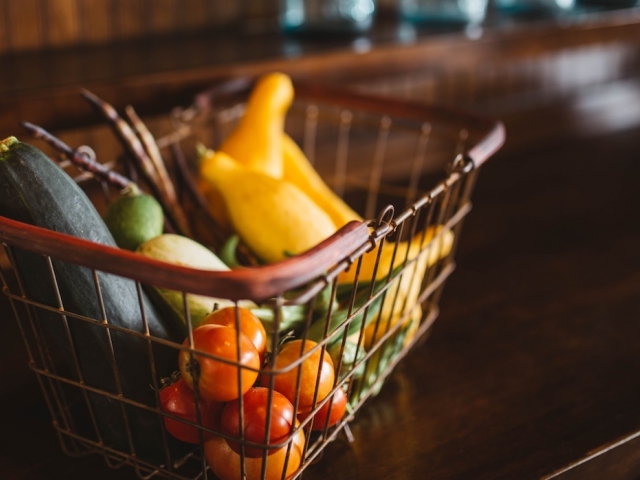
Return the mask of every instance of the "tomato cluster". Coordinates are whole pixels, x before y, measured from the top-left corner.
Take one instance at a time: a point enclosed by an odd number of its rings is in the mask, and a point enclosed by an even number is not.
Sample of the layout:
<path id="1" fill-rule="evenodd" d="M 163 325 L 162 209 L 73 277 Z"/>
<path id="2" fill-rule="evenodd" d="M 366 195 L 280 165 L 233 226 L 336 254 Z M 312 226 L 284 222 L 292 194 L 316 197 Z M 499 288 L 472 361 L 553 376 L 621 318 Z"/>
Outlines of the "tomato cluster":
<path id="1" fill-rule="evenodd" d="M 164 420 L 167 431 L 180 440 L 196 444 L 204 440 L 206 458 L 215 474 L 223 480 L 240 478 L 240 461 L 244 456 L 247 479 L 254 478 L 249 472 L 256 471 L 260 477 L 263 459 L 267 461 L 267 478 L 281 478 L 286 463 L 286 478 L 295 472 L 301 463 L 306 437 L 299 425 L 314 412 L 314 417 L 304 425 L 313 430 L 328 428 L 336 424 L 345 414 L 347 399 L 343 389 L 338 389 L 328 398 L 334 387 L 335 377 L 334 366 L 329 354 L 311 340 L 294 340 L 283 344 L 267 368 L 263 365 L 267 349 L 267 335 L 261 322 L 250 310 L 239 307 L 228 307 L 211 312 L 192 333 L 194 351 L 184 349 L 180 351 L 178 361 L 181 379 L 160 391 L 161 408 L 168 413 Z M 258 380 L 258 373 L 262 367 L 263 375 Z M 197 428 L 199 422 L 205 430 Z M 183 345 L 189 346 L 188 338 Z M 199 399 L 197 409 L 195 399 Z"/>

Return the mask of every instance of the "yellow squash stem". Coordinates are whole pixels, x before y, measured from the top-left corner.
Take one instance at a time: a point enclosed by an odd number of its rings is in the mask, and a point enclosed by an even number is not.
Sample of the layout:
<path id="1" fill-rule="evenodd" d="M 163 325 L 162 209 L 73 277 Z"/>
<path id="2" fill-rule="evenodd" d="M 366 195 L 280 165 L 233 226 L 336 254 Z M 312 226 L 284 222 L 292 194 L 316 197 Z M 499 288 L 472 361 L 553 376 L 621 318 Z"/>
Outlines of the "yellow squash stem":
<path id="1" fill-rule="evenodd" d="M 261 77 L 253 89 L 248 101 L 246 110 L 238 125 L 218 149 L 229 155 L 240 163 L 278 179 L 282 178 L 283 173 L 282 156 L 282 134 L 284 130 L 284 122 L 286 114 L 293 100 L 294 92 L 291 80 L 287 75 L 280 73 L 271 73 Z"/>

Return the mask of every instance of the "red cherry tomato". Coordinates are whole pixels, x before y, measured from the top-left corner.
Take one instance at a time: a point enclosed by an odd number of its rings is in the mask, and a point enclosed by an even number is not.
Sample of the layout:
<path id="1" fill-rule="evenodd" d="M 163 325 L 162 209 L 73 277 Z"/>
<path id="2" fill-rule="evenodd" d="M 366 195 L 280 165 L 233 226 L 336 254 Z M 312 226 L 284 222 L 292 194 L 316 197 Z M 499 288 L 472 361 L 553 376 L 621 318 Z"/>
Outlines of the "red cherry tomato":
<path id="1" fill-rule="evenodd" d="M 193 330 L 194 349 L 216 356 L 220 359 L 211 358 L 194 352 L 193 357 L 197 364 L 195 368 L 198 373 L 197 378 L 197 384 L 201 397 L 210 401 L 224 402 L 236 399 L 252 387 L 257 378 L 260 365 L 259 353 L 251 341 L 243 334 L 231 328 L 217 325 L 203 325 Z M 192 375 L 191 354 L 189 350 L 180 350 L 178 362 L 180 371 L 187 385 L 193 388 L 194 379 Z M 240 368 L 241 385 L 238 374 Z M 238 347 L 241 352 L 238 359 Z M 183 345 L 188 345 L 188 338 Z"/>
<path id="2" fill-rule="evenodd" d="M 331 427 L 338 423 L 343 417 L 346 412 L 347 402 L 347 396 L 343 389 L 339 388 L 333 395 L 331 399 L 324 403 L 314 416 L 312 421 L 310 422 L 312 430 L 320 430 Z M 310 412 L 298 414 L 298 418 L 302 423 L 310 414 Z"/>
<path id="3" fill-rule="evenodd" d="M 246 477 L 241 477 L 241 457 L 238 453 L 234 452 L 224 438 L 213 434 L 205 443 L 205 457 L 209 466 L 217 478 L 221 480 L 255 480 L 262 479 L 263 457 L 251 458 L 245 457 L 244 462 Z M 300 429 L 295 435 L 291 441 L 271 455 L 266 457 L 265 480 L 278 480 L 291 478 L 301 465 L 305 442 L 304 430 Z"/>
<path id="4" fill-rule="evenodd" d="M 325 398 L 333 388 L 335 376 L 333 363 L 327 351 L 323 352 L 320 348 L 309 354 L 312 349 L 318 345 L 315 341 L 308 340 L 304 341 L 304 352 L 301 351 L 302 340 L 294 340 L 285 344 L 277 354 L 272 366 L 266 370 L 274 373 L 262 375 L 261 384 L 268 387 L 271 381 L 270 376 L 274 375 L 274 389 L 289 399 L 295 407 L 295 400 L 298 396 L 297 412 L 307 412 L 312 409 L 314 400 L 318 402 Z M 298 373 L 300 372 L 299 392 L 297 392 Z"/>
<path id="5" fill-rule="evenodd" d="M 210 324 L 220 325 L 236 329 L 236 314 L 238 315 L 240 331 L 250 339 L 258 351 L 263 361 L 267 346 L 267 333 L 261 321 L 247 308 L 230 306 L 213 311 L 202 320 L 201 325 Z"/>
<path id="6" fill-rule="evenodd" d="M 186 384 L 182 378 L 172 384 L 161 389 L 159 393 L 160 405 L 162 410 L 194 423 L 198 425 L 196 406 L 194 397 L 194 393 Z M 188 424 L 176 419 L 165 416 L 164 423 L 166 430 L 174 437 L 185 442 L 196 444 L 200 442 L 199 428 Z M 212 430 L 217 428 L 220 413 L 222 408 L 222 404 L 202 400 L 199 402 L 200 408 L 200 416 L 201 424 L 205 427 Z M 205 437 L 209 432 L 203 431 Z"/>
<path id="7" fill-rule="evenodd" d="M 295 419 L 294 408 L 290 401 L 283 395 L 276 391 L 272 391 L 263 387 L 254 387 L 243 396 L 242 400 L 244 440 L 263 445 L 267 448 L 271 445 L 277 445 L 285 441 L 292 430 Z M 228 403 L 224 406 L 221 417 L 221 428 L 222 432 L 240 439 L 240 404 L 239 399 Z M 263 456 L 264 448 L 244 446 L 245 456 L 253 458 Z M 230 446 L 236 453 L 240 453 L 240 443 L 227 440 Z M 276 452 L 279 447 L 273 447 L 266 452 L 270 455 Z M 265 437 L 267 430 L 267 418 L 269 414 L 269 436 Z"/>

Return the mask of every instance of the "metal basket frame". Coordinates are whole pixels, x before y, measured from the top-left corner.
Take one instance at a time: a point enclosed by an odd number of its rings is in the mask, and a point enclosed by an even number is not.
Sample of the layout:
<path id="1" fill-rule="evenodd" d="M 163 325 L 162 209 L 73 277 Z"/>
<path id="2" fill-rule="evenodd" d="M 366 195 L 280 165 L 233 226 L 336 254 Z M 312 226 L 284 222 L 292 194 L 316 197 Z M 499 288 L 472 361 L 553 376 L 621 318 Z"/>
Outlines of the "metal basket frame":
<path id="1" fill-rule="evenodd" d="M 193 331 L 189 322 L 186 344 L 150 335 L 144 310 L 141 314 L 143 330 L 136 332 L 112 325 L 107 318 L 88 318 L 66 311 L 56 281 L 54 260 L 73 263 L 93 270 L 97 301 L 102 305 L 99 272 L 133 279 L 140 299 L 146 286 L 153 285 L 183 292 L 185 315 L 189 318 L 187 293 L 234 300 L 251 300 L 273 311 L 274 327 L 270 341 L 275 356 L 286 332 L 278 331 L 284 306 L 303 305 L 310 313 L 319 296 L 329 288 L 331 303 L 336 299 L 340 274 L 349 269 L 356 269 L 355 281 L 343 298 L 347 316 L 337 327 L 329 327 L 334 312 L 330 306 L 322 322 L 322 337 L 313 351 L 304 355 L 289 368 L 298 368 L 298 396 L 300 391 L 300 364 L 316 350 L 328 356 L 328 345 L 338 345 L 336 381 L 331 392 L 345 387 L 351 399 L 351 411 L 335 426 L 315 433 L 306 427 L 331 394 L 315 403 L 310 417 L 293 430 L 280 446 L 288 448 L 287 462 L 293 436 L 302 428 L 307 439 L 296 478 L 319 456 L 326 444 L 345 431 L 364 402 L 377 392 L 394 367 L 426 334 L 438 314 L 438 301 L 445 282 L 455 268 L 453 257 L 464 217 L 471 209 L 470 199 L 479 167 L 503 144 L 505 134 L 501 122 L 452 109 L 359 94 L 337 88 L 308 84 L 296 84 L 296 101 L 306 103 L 302 144 L 311 159 L 317 131 L 319 104 L 338 108 L 337 152 L 348 150 L 349 130 L 353 115 L 362 112 L 374 119 L 376 144 L 371 175 L 364 187 L 368 214 L 385 188 L 379 163 L 384 161 L 386 136 L 396 121 L 405 128 L 414 130 L 417 144 L 410 177 L 403 185 L 392 185 L 388 191 L 401 191 L 401 197 L 412 199 L 402 210 L 389 205 L 377 209 L 377 215 L 364 222 L 352 222 L 309 251 L 276 264 L 246 267 L 226 272 L 212 272 L 171 265 L 125 251 L 0 217 L 0 239 L 12 264 L 16 247 L 45 256 L 58 305 L 44 305 L 27 297 L 17 270 L 2 271 L 3 290 L 13 307 L 30 361 L 46 400 L 63 449 L 70 456 L 101 453 L 110 467 L 133 466 L 140 478 L 157 477 L 187 479 L 214 477 L 203 455 L 204 440 L 212 431 L 202 426 L 199 408 L 197 424 L 160 411 L 158 392 L 162 383 L 155 369 L 153 351 L 155 345 L 188 352 L 224 362 L 230 362 L 193 348 Z M 103 330 L 110 343 L 114 332 L 139 338 L 147 344 L 156 403 L 147 404 L 127 398 L 121 391 L 106 391 L 84 383 L 78 357 L 73 365 L 62 366 L 53 356 L 61 347 L 48 340 L 37 315 L 40 310 L 57 313 L 66 325 L 70 350 L 74 347 L 67 322 L 82 322 Z M 418 259 L 398 251 L 399 239 L 416 237 L 429 226 L 437 224 L 454 232 L 454 242 L 447 256 L 425 270 L 415 305 L 396 305 L 397 286 L 404 275 L 411 275 Z M 150 461 L 138 454 L 129 421 L 136 409 L 179 420 L 199 428 L 201 445 L 176 453 L 168 433 L 162 429 L 163 461 Z M 192 127 L 198 119 L 219 122 L 230 115 L 223 98 L 246 95 L 252 82 L 234 81 L 199 95 L 189 109 L 173 111 L 176 129 L 157 142 L 175 155 L 184 155 L 184 141 L 196 134 Z M 105 396 L 121 405 L 129 448 L 116 448 L 104 440 L 89 397 Z M 418 185 L 427 153 L 425 144 L 436 135 L 448 136 L 452 148 L 442 179 L 424 191 Z M 385 243 L 394 243 L 392 267 L 382 282 L 358 283 L 363 254 L 377 251 L 378 259 Z M 359 349 L 369 315 L 373 319 L 375 343 L 365 354 L 343 369 L 342 361 L 351 323 L 357 326 Z M 393 325 L 378 325 L 388 295 L 393 309 L 400 308 L 401 316 Z M 81 403 L 94 432 L 89 435 L 79 428 L 74 408 Z M 417 329 L 410 340 L 405 336 L 409 319 L 417 307 L 422 308 Z M 420 253 L 427 254 L 443 240 L 440 232 L 430 239 L 423 236 Z M 337 161 L 336 190 L 344 191 L 347 166 Z M 307 313 L 298 337 L 307 342 L 312 315 Z M 118 358 L 112 347 L 110 362 L 116 379 L 119 373 Z M 259 374 L 272 381 L 280 371 L 261 368 Z M 367 373 L 376 372 L 368 384 L 355 374 L 363 369 Z M 365 300 L 356 304 L 356 293 L 366 292 Z M 240 444 L 265 448 L 240 438 Z M 231 117 L 243 111 L 235 106 Z M 196 402 L 199 395 L 196 387 L 193 392 Z M 241 455 L 241 470 L 246 458 Z"/>

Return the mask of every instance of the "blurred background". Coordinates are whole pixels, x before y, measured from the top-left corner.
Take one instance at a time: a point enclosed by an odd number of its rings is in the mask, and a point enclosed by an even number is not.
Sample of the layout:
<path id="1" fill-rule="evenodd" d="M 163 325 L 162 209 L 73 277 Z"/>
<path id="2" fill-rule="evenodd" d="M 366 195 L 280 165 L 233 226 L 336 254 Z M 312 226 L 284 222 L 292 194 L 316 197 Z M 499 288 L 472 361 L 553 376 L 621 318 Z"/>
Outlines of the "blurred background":
<path id="1" fill-rule="evenodd" d="M 76 94 L 80 86 L 96 91 L 117 107 L 129 102 L 147 116 L 166 113 L 177 104 L 188 105 L 195 93 L 221 78 L 276 69 L 285 70 L 294 77 L 349 84 L 360 89 L 433 102 L 449 104 L 503 117 L 509 112 L 543 109 L 570 102 L 572 112 L 592 129 L 622 127 L 636 122 L 634 76 L 637 70 L 636 21 L 639 13 L 632 0 L 283 0 L 279 1 L 165 0 L 1 0 L 0 5 L 0 55 L 3 67 L 0 73 L 0 133 L 7 135 L 24 119 L 58 130 L 92 121 L 90 109 Z M 548 122 L 528 122 L 536 128 L 557 129 Z M 613 119 L 610 104 L 619 110 Z"/>

